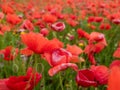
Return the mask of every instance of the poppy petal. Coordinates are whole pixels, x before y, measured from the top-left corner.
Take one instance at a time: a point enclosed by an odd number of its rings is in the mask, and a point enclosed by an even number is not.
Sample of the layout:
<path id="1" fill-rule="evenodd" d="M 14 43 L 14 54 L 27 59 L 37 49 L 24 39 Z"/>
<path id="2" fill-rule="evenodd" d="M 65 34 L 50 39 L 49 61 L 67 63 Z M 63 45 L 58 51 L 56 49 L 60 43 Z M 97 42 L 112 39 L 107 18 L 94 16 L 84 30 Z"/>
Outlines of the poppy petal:
<path id="1" fill-rule="evenodd" d="M 48 71 L 48 74 L 51 76 L 53 76 L 57 73 L 68 68 L 69 67 L 76 71 L 78 70 L 78 68 L 76 64 L 70 63 L 64 63 L 59 65 L 58 65 L 52 68 Z"/>

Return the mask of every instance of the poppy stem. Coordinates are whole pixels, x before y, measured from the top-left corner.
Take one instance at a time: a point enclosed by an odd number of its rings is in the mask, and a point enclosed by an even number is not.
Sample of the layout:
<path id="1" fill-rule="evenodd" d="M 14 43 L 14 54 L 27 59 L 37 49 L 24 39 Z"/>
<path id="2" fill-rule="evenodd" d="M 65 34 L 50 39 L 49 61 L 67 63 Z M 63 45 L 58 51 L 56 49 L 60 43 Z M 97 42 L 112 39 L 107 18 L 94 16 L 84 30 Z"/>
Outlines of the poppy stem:
<path id="1" fill-rule="evenodd" d="M 57 38 L 56 32 L 53 31 L 52 33 L 55 38 Z"/>
<path id="2" fill-rule="evenodd" d="M 96 90 L 98 90 L 97 86 L 95 89 Z"/>
<path id="3" fill-rule="evenodd" d="M 61 90 L 64 90 L 62 80 L 61 73 L 60 71 L 59 76 L 60 82 Z"/>

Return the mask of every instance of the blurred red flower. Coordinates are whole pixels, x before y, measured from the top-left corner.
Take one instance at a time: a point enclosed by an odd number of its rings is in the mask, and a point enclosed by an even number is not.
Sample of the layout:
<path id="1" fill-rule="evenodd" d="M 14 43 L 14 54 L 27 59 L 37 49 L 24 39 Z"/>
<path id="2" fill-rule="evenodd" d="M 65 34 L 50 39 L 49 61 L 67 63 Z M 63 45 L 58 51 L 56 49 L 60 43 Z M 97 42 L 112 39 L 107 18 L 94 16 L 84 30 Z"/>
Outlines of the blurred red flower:
<path id="1" fill-rule="evenodd" d="M 7 46 L 5 49 L 1 50 L 0 49 L 0 54 L 2 54 L 4 59 L 5 60 L 10 61 L 8 60 L 13 60 L 16 56 L 18 53 L 18 49 L 16 47 L 16 49 L 11 46 Z M 13 52 L 14 49 L 14 54 Z"/>
<path id="2" fill-rule="evenodd" d="M 46 28 L 42 28 L 40 31 L 40 32 L 43 36 L 47 36 L 49 34 L 49 30 Z"/>
<path id="3" fill-rule="evenodd" d="M 116 66 L 120 67 L 120 60 L 116 60 L 112 61 L 112 62 L 109 67 L 110 69 L 115 66 Z"/>
<path id="4" fill-rule="evenodd" d="M 24 76 L 13 76 L 9 77 L 7 81 L 5 82 L 7 86 L 9 89 L 10 90 L 33 90 L 33 89 L 38 83 L 40 81 L 42 77 L 42 75 L 37 72 L 35 72 L 30 66 L 27 71 L 27 74 Z"/>
<path id="5" fill-rule="evenodd" d="M 76 77 L 76 82 L 79 86 L 86 87 L 94 86 L 95 88 L 97 86 L 97 82 L 95 80 L 94 73 L 92 71 L 87 69 L 82 69 L 84 70 L 79 70 Z"/>
<path id="6" fill-rule="evenodd" d="M 23 24 L 22 24 L 21 28 L 26 29 L 31 31 L 34 30 L 34 26 L 30 20 L 24 20 Z"/>
<path id="7" fill-rule="evenodd" d="M 15 14 L 7 14 L 6 19 L 7 19 L 7 23 L 8 22 L 11 24 L 15 25 L 20 23 L 21 21 L 21 19 Z"/>
<path id="8" fill-rule="evenodd" d="M 33 51 L 27 48 L 23 48 L 25 49 L 20 50 L 20 54 L 27 56 L 31 56 L 33 53 Z"/>
<path id="9" fill-rule="evenodd" d="M 90 37 L 90 35 L 86 32 L 83 30 L 79 28 L 80 29 L 77 29 L 78 36 L 81 38 L 84 38 L 89 39 Z"/>
<path id="10" fill-rule="evenodd" d="M 108 80 L 108 86 L 107 90 L 120 90 L 120 67 L 116 66 L 115 66 L 111 68 L 110 74 Z"/>
<path id="11" fill-rule="evenodd" d="M 107 23 L 103 23 L 98 27 L 102 30 L 110 30 L 111 29 L 111 25 Z"/>
<path id="12" fill-rule="evenodd" d="M 49 14 L 45 14 L 42 16 L 42 20 L 46 22 L 47 23 L 55 23 L 57 21 L 57 17 L 55 15 Z"/>
<path id="13" fill-rule="evenodd" d="M 62 22 L 57 22 L 51 25 L 51 26 L 53 29 L 54 30 L 58 32 L 60 32 L 64 30 L 65 28 L 65 24 Z"/>
<path id="14" fill-rule="evenodd" d="M 98 85 L 106 85 L 108 81 L 109 72 L 109 68 L 105 67 L 107 66 L 102 65 L 96 66 L 92 65 L 90 69 L 92 71 L 93 71 L 95 78 L 96 82 L 97 80 Z"/>
<path id="15" fill-rule="evenodd" d="M 119 47 L 114 51 L 113 56 L 113 57 L 120 58 L 120 47 Z"/>
<path id="16" fill-rule="evenodd" d="M 8 4 L 4 4 L 6 3 L 2 4 L 2 6 L 1 7 L 3 12 L 7 14 L 9 14 L 7 13 L 13 14 L 14 12 L 13 8 Z"/>
<path id="17" fill-rule="evenodd" d="M 72 57 L 72 54 L 66 50 L 62 48 L 58 48 L 60 49 L 53 50 L 53 51 L 48 53 L 44 53 L 43 57 L 45 58 L 45 59 L 49 64 L 52 68 L 48 71 L 49 75 L 52 76 L 56 74 L 56 73 L 69 67 L 73 68 L 76 72 L 78 69 L 77 65 L 75 64 L 69 63 L 70 61 L 70 57 Z"/>
<path id="18" fill-rule="evenodd" d="M 0 20 L 4 18 L 4 13 L 2 12 L 0 12 Z"/>
<path id="19" fill-rule="evenodd" d="M 31 33 L 22 34 L 21 37 L 23 43 L 26 44 L 27 47 L 31 50 L 38 54 L 42 53 L 43 52 L 42 49 L 48 42 L 48 40 L 42 36 L 42 35 L 38 33 L 30 32 Z"/>

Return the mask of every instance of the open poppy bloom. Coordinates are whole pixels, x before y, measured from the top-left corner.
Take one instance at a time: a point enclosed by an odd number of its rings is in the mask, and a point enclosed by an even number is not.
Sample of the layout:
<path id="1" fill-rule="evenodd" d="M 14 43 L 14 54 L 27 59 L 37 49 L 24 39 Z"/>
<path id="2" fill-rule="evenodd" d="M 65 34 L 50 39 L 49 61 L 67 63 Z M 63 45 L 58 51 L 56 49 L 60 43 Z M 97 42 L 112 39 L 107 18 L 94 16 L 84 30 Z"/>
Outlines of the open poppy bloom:
<path id="1" fill-rule="evenodd" d="M 107 46 L 107 42 L 106 42 L 104 34 L 97 32 L 93 32 L 90 34 L 89 43 L 92 43 L 96 41 L 96 42 L 100 42 L 104 44 L 106 46 Z"/>
<path id="2" fill-rule="evenodd" d="M 60 49 L 53 50 L 52 52 L 48 53 L 44 53 L 43 57 L 45 58 L 45 59 L 49 64 L 52 68 L 48 71 L 49 75 L 52 76 L 56 74 L 56 73 L 69 67 L 75 70 L 76 72 L 78 69 L 78 68 L 76 64 L 70 63 L 69 64 L 70 60 L 70 56 L 71 58 L 72 54 L 66 50 L 62 48 L 58 48 Z"/>
<path id="3" fill-rule="evenodd" d="M 97 80 L 98 85 L 103 85 L 107 84 L 108 80 L 109 72 L 109 70 L 106 66 L 102 65 L 96 66 L 92 65 L 90 69 L 92 71 L 93 71 L 95 78 L 96 82 Z"/>
<path id="4" fill-rule="evenodd" d="M 67 44 L 67 46 L 66 50 L 70 52 L 72 54 L 72 58 L 71 56 L 70 59 L 71 57 L 70 62 L 75 62 L 73 63 L 80 62 L 79 56 L 83 51 L 81 48 L 75 45 L 71 45 Z"/>
<path id="5" fill-rule="evenodd" d="M 47 23 L 53 23 L 57 21 L 57 17 L 55 15 L 49 14 L 45 14 L 42 16 L 42 20 Z"/>
<path id="6" fill-rule="evenodd" d="M 79 86 L 86 87 L 94 86 L 95 88 L 97 86 L 97 82 L 95 80 L 94 73 L 92 71 L 87 69 L 82 69 L 84 70 L 79 70 L 76 77 L 76 82 Z"/>
<path id="7" fill-rule="evenodd" d="M 92 32 L 89 37 L 88 42 L 89 44 L 85 47 L 84 51 L 88 56 L 89 59 L 92 64 L 96 64 L 95 57 L 94 59 L 94 54 L 97 53 L 101 52 L 105 47 L 106 45 L 107 47 L 107 43 L 106 40 L 104 36 L 104 34 L 97 32 Z M 95 45 L 94 43 L 95 41 Z"/>
<path id="8" fill-rule="evenodd" d="M 78 22 L 75 20 L 68 18 L 66 22 L 71 26 L 74 27 L 78 25 Z"/>
<path id="9" fill-rule="evenodd" d="M 51 39 L 53 40 L 48 40 L 48 42 L 44 45 L 42 49 L 43 53 L 46 52 L 51 52 L 55 50 L 63 47 L 63 42 L 60 41 L 56 38 Z"/>
<path id="10" fill-rule="evenodd" d="M 8 4 L 2 4 L 2 6 L 1 7 L 3 12 L 7 14 L 9 14 L 7 13 L 13 14 L 14 12 L 13 8 Z"/>
<path id="11" fill-rule="evenodd" d="M 5 82 L 9 79 L 0 79 L 0 90 L 10 90 L 7 86 Z"/>
<path id="12" fill-rule="evenodd" d="M 120 90 L 120 67 L 116 66 L 115 66 L 111 68 L 111 70 L 108 80 L 108 86 L 107 90 Z"/>
<path id="13" fill-rule="evenodd" d="M 84 38 L 89 39 L 90 37 L 90 35 L 88 33 L 81 29 L 77 29 L 78 36 L 81 38 Z"/>
<path id="14" fill-rule="evenodd" d="M 26 29 L 31 31 L 34 30 L 34 26 L 30 20 L 24 20 L 23 24 L 22 24 L 21 28 Z"/>
<path id="15" fill-rule="evenodd" d="M 54 29 L 53 30 L 60 32 L 64 30 L 65 28 L 65 24 L 62 22 L 57 22 L 53 24 L 50 26 Z"/>
<path id="16" fill-rule="evenodd" d="M 21 19 L 15 14 L 7 14 L 6 19 L 7 19 L 7 23 L 8 22 L 11 24 L 15 25 L 20 23 L 21 21 Z"/>
<path id="17" fill-rule="evenodd" d="M 37 72 L 34 72 L 34 71 L 30 66 L 27 71 L 27 74 L 24 76 L 12 76 L 8 78 L 9 79 L 5 81 L 6 86 L 10 89 L 7 90 L 33 90 L 33 89 L 38 83 L 41 79 L 42 77 L 42 75 Z"/>
<path id="18" fill-rule="evenodd" d="M 42 77 L 42 75 L 37 72 L 36 72 L 30 67 L 29 67 L 25 76 L 12 76 L 6 79 L 0 79 L 0 90 L 33 90 L 33 89 L 38 83 L 41 79 Z"/>
<path id="19" fill-rule="evenodd" d="M 48 41 L 47 39 L 42 36 L 42 35 L 38 33 L 30 32 L 31 33 L 23 34 L 21 36 L 22 41 L 25 45 L 26 44 L 27 47 L 34 52 L 38 54 L 42 53 L 42 49 L 44 46 Z"/>
<path id="20" fill-rule="evenodd" d="M 9 47 L 4 48 L 6 49 L 0 50 L 0 54 L 2 54 L 4 59 L 5 60 L 10 61 L 8 60 L 13 60 L 16 56 L 18 53 L 18 49 L 16 49 L 15 48 L 15 53 L 12 53 L 12 51 L 14 48 L 11 46 L 7 46 Z"/>
<path id="21" fill-rule="evenodd" d="M 63 43 L 59 41 L 59 40 L 55 38 L 51 40 L 49 40 L 44 37 L 39 33 L 29 32 L 31 33 L 26 34 L 22 34 L 21 37 L 23 43 L 27 45 L 28 49 L 32 50 L 33 51 L 38 54 L 41 54 L 45 52 L 50 52 L 58 48 L 62 48 L 63 47 Z"/>

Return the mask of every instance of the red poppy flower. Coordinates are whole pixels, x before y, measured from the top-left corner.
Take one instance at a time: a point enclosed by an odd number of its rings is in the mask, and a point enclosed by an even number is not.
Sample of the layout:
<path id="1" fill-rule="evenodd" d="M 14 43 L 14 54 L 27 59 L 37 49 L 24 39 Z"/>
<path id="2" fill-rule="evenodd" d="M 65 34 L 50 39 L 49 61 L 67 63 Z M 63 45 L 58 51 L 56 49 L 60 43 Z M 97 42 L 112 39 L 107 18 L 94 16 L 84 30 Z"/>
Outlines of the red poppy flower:
<path id="1" fill-rule="evenodd" d="M 31 31 L 34 30 L 34 26 L 30 20 L 25 20 L 22 25 L 21 28 L 26 29 Z"/>
<path id="2" fill-rule="evenodd" d="M 90 35 L 86 32 L 83 30 L 79 28 L 78 30 L 77 28 L 77 32 L 79 37 L 89 39 L 90 37 Z"/>
<path id="3" fill-rule="evenodd" d="M 25 76 L 17 76 L 19 77 L 15 76 L 12 76 L 5 82 L 7 86 L 9 89 L 10 90 L 26 90 L 24 89 L 29 90 L 33 90 L 33 89 L 41 79 L 42 76 L 40 76 L 42 75 L 36 72 L 35 71 L 34 73 L 32 68 L 28 68 L 27 73 Z"/>
<path id="4" fill-rule="evenodd" d="M 118 47 L 113 54 L 114 57 L 119 58 L 120 58 L 120 47 Z"/>
<path id="5" fill-rule="evenodd" d="M 4 18 L 4 13 L 2 12 L 0 12 L 0 20 Z"/>
<path id="6" fill-rule="evenodd" d="M 51 14 L 45 14 L 44 16 L 43 14 L 42 20 L 46 22 L 47 23 L 53 23 L 57 21 L 57 17 Z"/>
<path id="7" fill-rule="evenodd" d="M 6 32 L 11 30 L 11 28 L 9 26 L 5 25 L 1 25 L 0 29 L 1 27 L 0 31 L 1 30 L 3 33 Z"/>
<path id="8" fill-rule="evenodd" d="M 95 41 L 100 41 L 104 39 L 104 34 L 97 32 L 92 32 L 90 35 L 90 40 Z"/>
<path id="9" fill-rule="evenodd" d="M 78 25 L 78 22 L 75 20 L 71 19 L 67 19 L 67 21 L 66 21 L 70 26 L 74 27 Z"/>
<path id="10" fill-rule="evenodd" d="M 104 23 L 103 22 L 100 26 L 100 29 L 103 30 L 110 30 L 111 28 L 110 24 Z"/>
<path id="11" fill-rule="evenodd" d="M 67 44 L 67 46 L 66 50 L 68 51 L 73 55 L 80 55 L 83 51 L 81 48 L 75 45 L 71 45 Z"/>
<path id="12" fill-rule="evenodd" d="M 109 69 L 105 66 L 104 65 L 96 66 L 92 65 L 90 70 L 93 71 L 95 78 L 96 82 L 97 80 L 98 85 L 103 85 L 107 84 L 108 80 L 109 73 Z"/>
<path id="13" fill-rule="evenodd" d="M 46 28 L 42 28 L 40 31 L 40 32 L 43 36 L 47 36 L 49 34 L 49 30 Z"/>
<path id="14" fill-rule="evenodd" d="M 50 53 L 44 53 L 44 56 L 48 62 L 51 66 L 55 66 L 63 63 L 68 63 L 69 62 L 69 58 L 71 55 L 72 54 L 64 49 L 60 48 L 55 50 L 54 50 Z"/>
<path id="15" fill-rule="evenodd" d="M 97 86 L 97 82 L 95 80 L 94 74 L 91 70 L 85 69 L 83 70 L 79 70 L 76 77 L 76 82 L 79 86 L 86 87 L 95 86 L 93 87 Z"/>
<path id="16" fill-rule="evenodd" d="M 88 58 L 91 63 L 91 64 L 96 65 L 96 61 L 94 55 L 94 53 L 92 52 L 86 55 L 88 55 Z"/>
<path id="17" fill-rule="evenodd" d="M 4 25 L 0 25 L 0 31 L 1 35 L 4 35 L 4 33 L 11 30 L 9 26 Z"/>
<path id="18" fill-rule="evenodd" d="M 34 24 L 40 27 L 41 28 L 45 28 L 46 27 L 45 23 L 41 20 L 39 20 Z"/>
<path id="19" fill-rule="evenodd" d="M 79 59 L 79 55 L 84 51 L 82 49 L 75 45 L 71 45 L 67 44 L 67 46 L 66 50 L 69 51 L 72 55 L 72 57 L 70 57 L 70 62 L 74 62 L 74 63 L 82 61 Z"/>
<path id="20" fill-rule="evenodd" d="M 115 66 L 116 66 L 120 67 L 120 60 L 116 60 L 112 61 L 112 62 L 109 67 L 110 67 L 110 69 Z"/>
<path id="21" fill-rule="evenodd" d="M 30 32 L 31 33 L 23 34 L 21 36 L 22 42 L 27 45 L 28 48 L 36 53 L 40 54 L 41 53 L 43 52 L 42 49 L 48 42 L 48 40 L 42 36 L 42 35 L 38 33 Z"/>
<path id="22" fill-rule="evenodd" d="M 4 60 L 10 61 L 8 60 L 13 60 L 18 53 L 18 49 L 15 49 L 15 53 L 14 54 L 12 53 L 13 47 L 11 46 L 9 46 L 4 49 L 0 51 L 0 54 L 3 54 L 4 58 Z"/>
<path id="23" fill-rule="evenodd" d="M 63 43 L 56 38 L 51 39 L 53 40 L 48 40 L 48 41 L 42 49 L 43 52 L 51 52 L 55 50 L 63 47 Z"/>
<path id="24" fill-rule="evenodd" d="M 8 22 L 11 24 L 15 25 L 21 22 L 21 19 L 15 14 L 7 14 L 6 19 L 7 19 L 7 23 Z"/>
<path id="25" fill-rule="evenodd" d="M 0 90 L 9 90 L 9 89 L 5 83 L 8 79 L 0 79 Z"/>
<path id="26" fill-rule="evenodd" d="M 50 26 L 54 29 L 53 30 L 60 32 L 64 30 L 65 28 L 65 24 L 62 22 L 57 22 L 53 24 Z"/>
<path id="27" fill-rule="evenodd" d="M 41 13 L 36 11 L 35 10 L 32 14 L 32 17 L 35 19 L 40 19 L 41 17 Z"/>
<path id="28" fill-rule="evenodd" d="M 7 14 L 9 13 L 12 14 L 14 13 L 14 11 L 12 7 L 9 6 L 11 5 L 6 4 L 2 4 L 2 6 L 1 7 L 3 12 Z"/>
<path id="29" fill-rule="evenodd" d="M 94 16 L 90 16 L 90 18 L 89 16 L 87 22 L 90 23 L 95 21 L 95 17 Z"/>
<path id="30" fill-rule="evenodd" d="M 120 19 L 113 19 L 112 22 L 116 24 L 120 24 Z"/>
<path id="31" fill-rule="evenodd" d="M 111 71 L 108 79 L 108 86 L 107 90 L 120 90 L 120 68 L 116 66 L 112 68 L 111 67 Z"/>
<path id="32" fill-rule="evenodd" d="M 103 17 L 95 17 L 95 22 L 102 22 L 103 21 Z"/>
<path id="33" fill-rule="evenodd" d="M 89 43 L 92 43 L 96 41 L 96 42 L 100 42 L 104 44 L 106 47 L 107 44 L 104 34 L 97 32 L 93 32 L 90 34 Z"/>
<path id="34" fill-rule="evenodd" d="M 20 54 L 27 56 L 31 56 L 33 53 L 33 51 L 27 48 L 23 48 L 25 49 L 20 50 Z"/>
<path id="35" fill-rule="evenodd" d="M 44 57 L 47 62 L 48 62 L 51 67 L 52 65 L 52 68 L 48 71 L 50 72 L 48 72 L 50 76 L 52 76 L 58 72 L 67 68 L 70 67 L 77 71 L 77 65 L 70 63 L 69 64 L 70 60 L 70 56 L 71 58 L 72 54 L 66 50 L 62 48 L 58 48 L 60 49 L 53 50 L 52 52 L 48 53 L 44 53 L 43 57 Z"/>
<path id="36" fill-rule="evenodd" d="M 105 47 L 105 45 L 103 43 L 99 42 L 95 44 L 94 47 L 93 51 L 94 53 L 98 53 L 102 51 Z"/>

